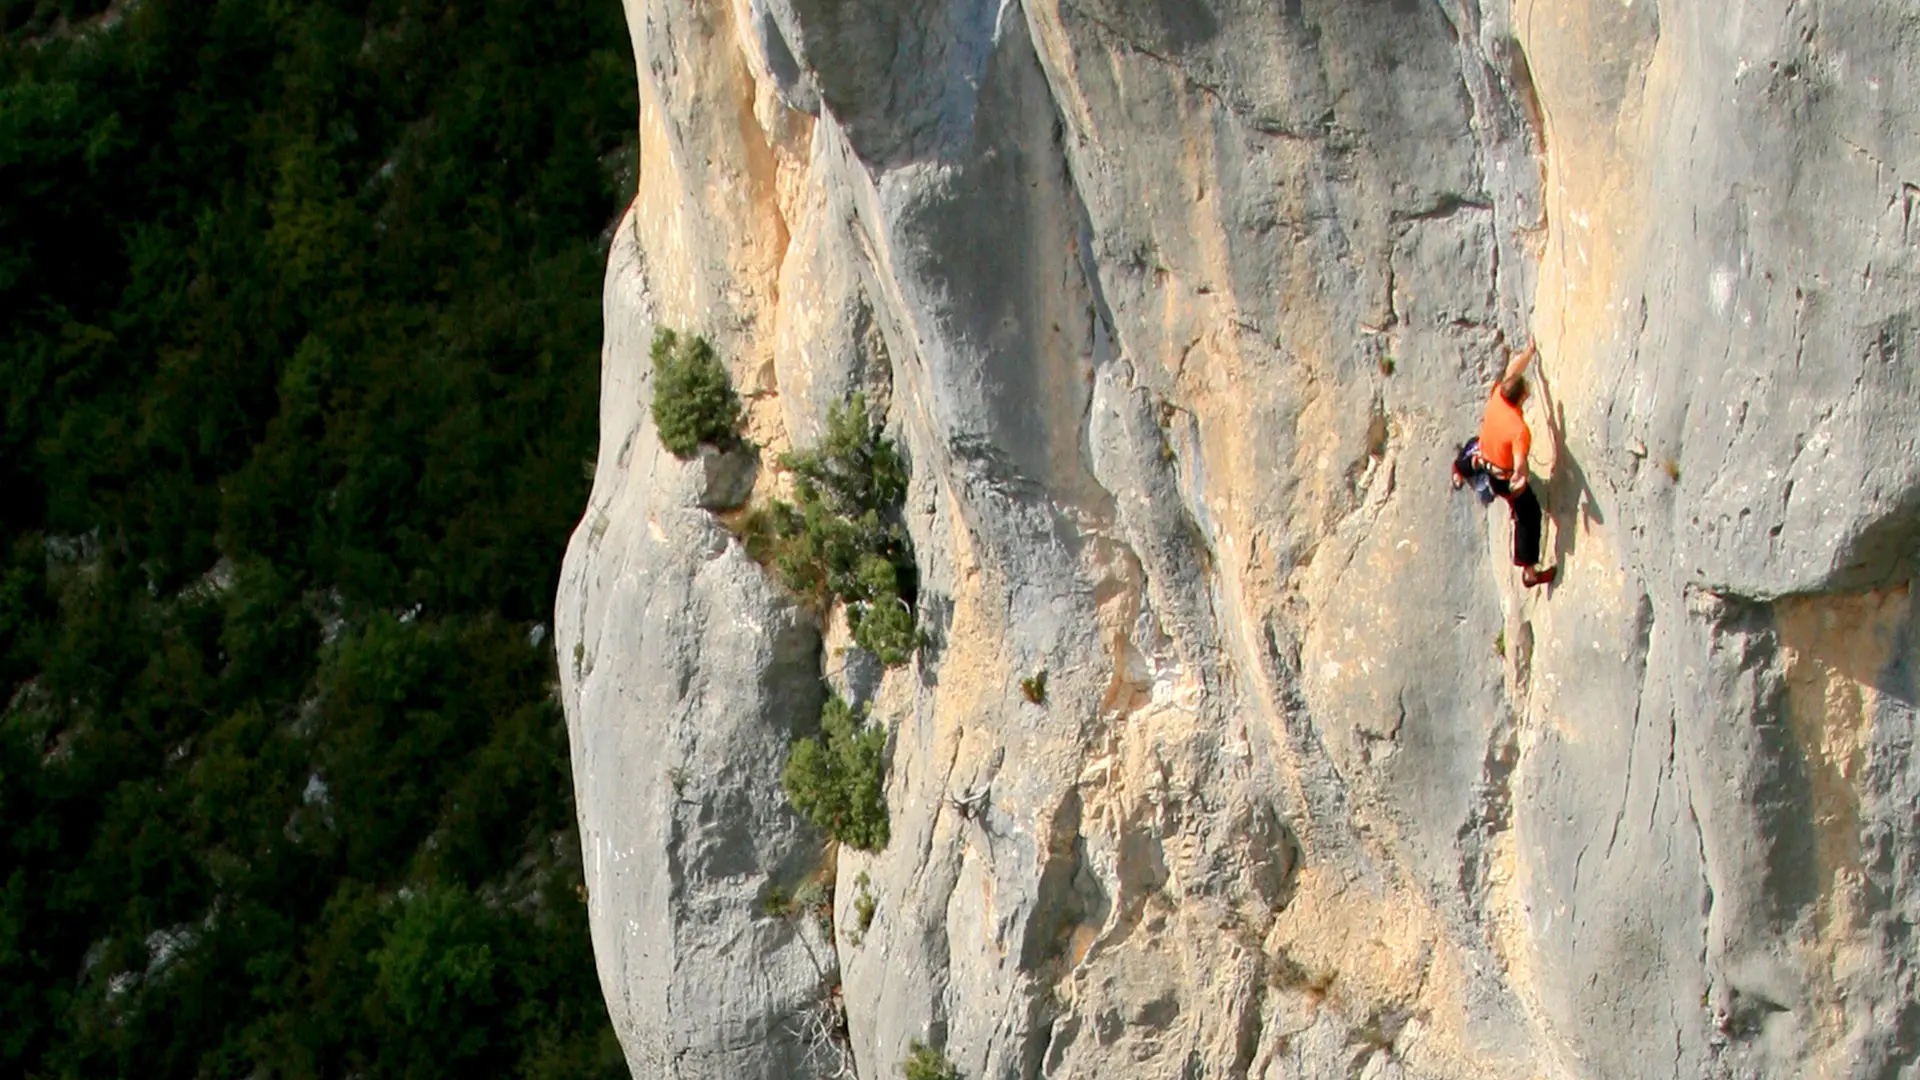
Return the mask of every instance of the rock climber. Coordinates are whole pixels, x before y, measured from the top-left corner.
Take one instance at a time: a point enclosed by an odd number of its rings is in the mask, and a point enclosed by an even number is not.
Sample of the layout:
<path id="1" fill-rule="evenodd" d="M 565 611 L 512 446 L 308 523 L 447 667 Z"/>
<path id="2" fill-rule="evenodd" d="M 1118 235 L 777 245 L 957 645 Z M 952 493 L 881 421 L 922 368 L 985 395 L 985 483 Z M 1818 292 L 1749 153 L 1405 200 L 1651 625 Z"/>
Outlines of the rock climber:
<path id="1" fill-rule="evenodd" d="M 1452 485 L 1455 491 L 1470 482 L 1483 494 L 1483 502 L 1495 494 L 1507 500 L 1513 518 L 1513 563 L 1522 568 L 1522 583 L 1529 588 L 1553 582 L 1558 567 L 1540 569 L 1543 509 L 1529 481 L 1527 466 L 1532 434 L 1520 410 L 1530 390 L 1524 371 L 1537 352 L 1532 344 L 1511 356 L 1504 372 L 1490 393 L 1479 435 L 1462 447 L 1452 466 Z"/>

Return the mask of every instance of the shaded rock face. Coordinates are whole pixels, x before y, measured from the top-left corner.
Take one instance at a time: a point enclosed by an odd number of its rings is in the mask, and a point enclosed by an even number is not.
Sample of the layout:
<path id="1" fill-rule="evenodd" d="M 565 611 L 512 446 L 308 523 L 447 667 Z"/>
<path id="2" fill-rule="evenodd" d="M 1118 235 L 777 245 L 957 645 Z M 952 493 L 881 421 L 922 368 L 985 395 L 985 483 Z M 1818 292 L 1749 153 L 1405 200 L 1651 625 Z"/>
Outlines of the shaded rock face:
<path id="1" fill-rule="evenodd" d="M 893 1076 L 914 1038 L 942 1047 L 966 1077 L 1891 1077 L 1920 1075 L 1919 816 L 1920 621 L 1909 592 L 1920 542 L 1919 24 L 1895 5 L 1456 0 L 861 0 L 627 0 L 641 81 L 641 182 L 609 265 L 601 446 L 592 501 L 569 551 L 556 615 L 600 976 L 637 1077 Z M 648 422 L 652 326 L 705 333 L 730 360 L 764 464 L 726 481 L 777 492 L 776 452 L 817 439 L 829 406 L 863 390 L 910 454 L 920 617 L 930 639 L 911 666 L 884 673 L 786 599 L 719 520 L 710 471 L 666 456 Z M 785 747 L 817 721 L 823 673 L 890 730 L 892 843 L 878 854 L 826 850 L 780 794 Z M 1541 343 L 1528 414 L 1559 585 L 1526 592 L 1506 559 L 1509 524 L 1445 483 L 1453 448 L 1475 428 L 1505 340 Z M 837 870 L 833 931 L 776 910 L 767 894 Z"/>

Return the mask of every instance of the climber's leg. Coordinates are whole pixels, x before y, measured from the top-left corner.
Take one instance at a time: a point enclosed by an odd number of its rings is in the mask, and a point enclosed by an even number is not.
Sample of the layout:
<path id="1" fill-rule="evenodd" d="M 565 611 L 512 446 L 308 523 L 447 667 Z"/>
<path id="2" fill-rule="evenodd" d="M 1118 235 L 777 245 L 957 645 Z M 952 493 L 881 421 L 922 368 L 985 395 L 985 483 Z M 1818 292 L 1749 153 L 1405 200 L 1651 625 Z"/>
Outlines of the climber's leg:
<path id="1" fill-rule="evenodd" d="M 1451 485 L 1453 490 L 1458 491 L 1480 469 L 1474 457 L 1479 442 L 1477 438 L 1470 440 L 1459 449 L 1451 469 Z"/>
<path id="2" fill-rule="evenodd" d="M 1513 561 L 1516 566 L 1529 567 L 1536 565 L 1540 560 L 1543 518 L 1542 509 L 1532 487 L 1528 486 L 1517 493 L 1507 496 L 1513 519 Z"/>
<path id="3" fill-rule="evenodd" d="M 1508 500 L 1513 516 L 1513 558 L 1515 565 L 1522 567 L 1522 582 L 1528 588 L 1551 583 L 1557 575 L 1557 567 L 1536 569 L 1541 553 L 1543 517 L 1542 509 L 1531 485 L 1518 493 L 1509 495 Z"/>

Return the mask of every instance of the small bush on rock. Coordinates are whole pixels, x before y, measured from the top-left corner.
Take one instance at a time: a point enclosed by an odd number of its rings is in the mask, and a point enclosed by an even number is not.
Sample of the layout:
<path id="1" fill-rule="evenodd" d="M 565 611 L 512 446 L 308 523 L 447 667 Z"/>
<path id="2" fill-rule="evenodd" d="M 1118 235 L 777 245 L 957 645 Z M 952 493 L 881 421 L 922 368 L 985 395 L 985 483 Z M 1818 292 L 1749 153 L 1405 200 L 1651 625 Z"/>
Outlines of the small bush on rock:
<path id="1" fill-rule="evenodd" d="M 782 465 L 796 474 L 805 498 L 818 497 L 835 513 L 851 519 L 869 512 L 895 509 L 904 501 L 908 483 L 907 465 L 892 441 L 885 438 L 871 420 L 864 394 L 855 393 L 846 405 L 831 408 L 826 433 L 814 449 L 783 454 Z"/>
<path id="2" fill-rule="evenodd" d="M 823 934 L 831 936 L 833 928 L 833 903 L 830 883 L 816 876 L 803 884 L 795 891 L 793 898 L 794 914 L 806 913 L 813 916 Z"/>
<path id="3" fill-rule="evenodd" d="M 877 912 L 877 899 L 871 891 L 869 875 L 863 870 L 855 880 L 857 892 L 854 902 L 855 928 L 850 934 L 854 944 L 859 945 L 870 928 Z"/>
<path id="4" fill-rule="evenodd" d="M 1045 705 L 1047 692 L 1047 673 L 1046 669 L 1041 669 L 1033 676 L 1020 680 L 1020 686 L 1023 696 L 1031 703 L 1038 705 Z"/>
<path id="5" fill-rule="evenodd" d="M 930 1047 L 916 1039 L 911 1042 L 909 1055 L 902 1064 L 902 1070 L 905 1080 L 960 1080 L 958 1069 L 943 1053 Z"/>
<path id="6" fill-rule="evenodd" d="M 663 446 L 683 461 L 694 456 L 703 442 L 724 450 L 738 445 L 742 414 L 739 398 L 730 384 L 725 367 L 704 337 L 683 338 L 666 328 L 657 328 L 651 350 L 655 376 L 651 413 Z"/>
<path id="7" fill-rule="evenodd" d="M 821 716 L 821 736 L 801 739 L 792 748 L 782 779 L 790 801 L 810 822 L 836 840 L 862 850 L 877 851 L 885 846 L 889 838 L 889 822 L 884 790 L 886 733 L 882 727 L 867 724 L 843 699 L 830 693 Z"/>
<path id="8" fill-rule="evenodd" d="M 863 395 L 856 394 L 845 406 L 831 409 L 826 436 L 812 449 L 784 454 L 780 464 L 796 476 L 796 503 L 776 501 L 744 526 L 749 553 L 775 570 L 789 590 L 824 609 L 837 599 L 847 605 L 849 628 L 856 645 L 871 652 L 889 667 L 907 663 L 921 642 L 913 611 L 917 583 L 910 542 L 898 516 L 909 483 L 906 464 L 895 445 L 873 424 Z"/>
<path id="9" fill-rule="evenodd" d="M 921 640 L 912 611 L 896 591 L 876 592 L 873 599 L 864 602 L 850 603 L 848 610 L 849 627 L 854 644 L 873 653 L 885 666 L 894 667 L 908 663 Z"/>
<path id="10" fill-rule="evenodd" d="M 812 911 L 831 903 L 830 895 L 824 883 L 815 877 L 803 883 L 793 894 L 793 907 L 800 910 Z"/>

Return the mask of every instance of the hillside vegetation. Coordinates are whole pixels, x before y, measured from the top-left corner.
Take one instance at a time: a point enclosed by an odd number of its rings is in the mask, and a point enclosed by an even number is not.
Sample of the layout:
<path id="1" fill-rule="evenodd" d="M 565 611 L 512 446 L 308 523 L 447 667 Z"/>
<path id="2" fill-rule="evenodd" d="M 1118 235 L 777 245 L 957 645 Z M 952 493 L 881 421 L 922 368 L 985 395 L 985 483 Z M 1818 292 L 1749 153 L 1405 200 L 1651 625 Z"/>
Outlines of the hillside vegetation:
<path id="1" fill-rule="evenodd" d="M 0 1074 L 35 1077 L 625 1076 L 594 975 L 548 620 L 563 542 L 585 499 L 595 428 L 601 275 L 611 225 L 630 189 L 635 89 L 627 36 L 614 0 L 139 0 L 0 0 L 0 523 Z"/>

